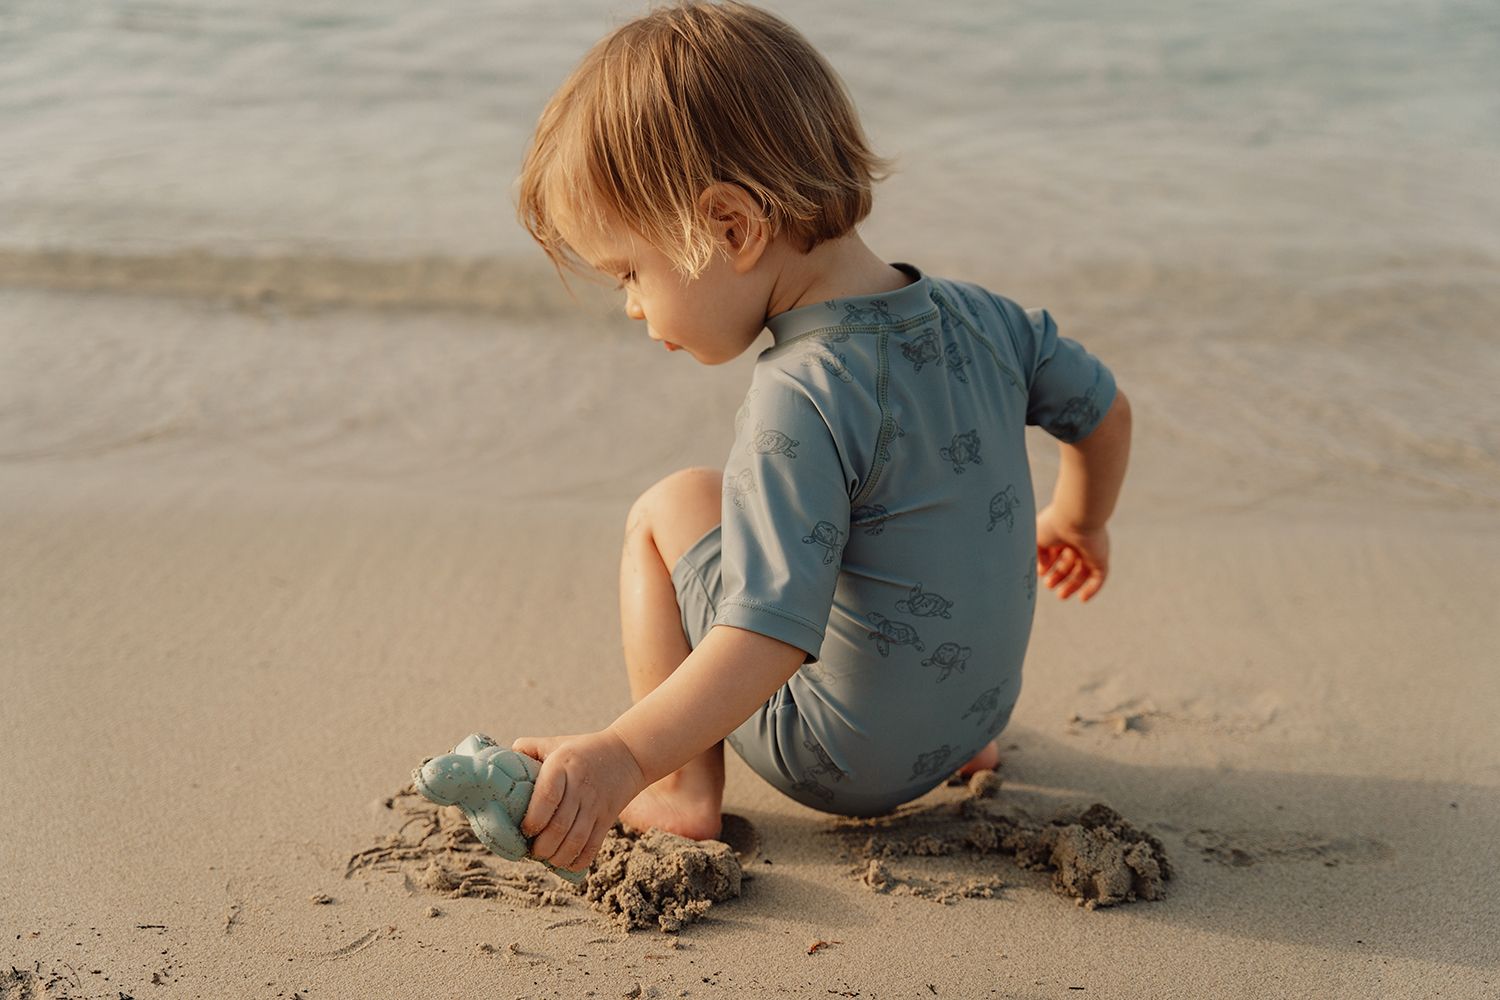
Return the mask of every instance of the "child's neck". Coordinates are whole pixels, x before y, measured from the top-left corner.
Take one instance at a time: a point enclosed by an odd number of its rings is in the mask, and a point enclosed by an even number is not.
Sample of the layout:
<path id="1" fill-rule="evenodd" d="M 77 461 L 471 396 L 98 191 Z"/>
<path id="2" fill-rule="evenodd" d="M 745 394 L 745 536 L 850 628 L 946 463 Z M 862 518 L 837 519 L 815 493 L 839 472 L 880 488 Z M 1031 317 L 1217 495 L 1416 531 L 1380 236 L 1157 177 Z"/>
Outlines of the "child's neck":
<path id="1" fill-rule="evenodd" d="M 804 253 L 780 240 L 776 241 L 776 261 L 780 266 L 768 305 L 767 317 L 800 307 L 834 299 L 872 295 L 895 290 L 912 283 L 909 275 L 883 261 L 867 247 L 856 232 L 837 239 L 827 241 Z"/>

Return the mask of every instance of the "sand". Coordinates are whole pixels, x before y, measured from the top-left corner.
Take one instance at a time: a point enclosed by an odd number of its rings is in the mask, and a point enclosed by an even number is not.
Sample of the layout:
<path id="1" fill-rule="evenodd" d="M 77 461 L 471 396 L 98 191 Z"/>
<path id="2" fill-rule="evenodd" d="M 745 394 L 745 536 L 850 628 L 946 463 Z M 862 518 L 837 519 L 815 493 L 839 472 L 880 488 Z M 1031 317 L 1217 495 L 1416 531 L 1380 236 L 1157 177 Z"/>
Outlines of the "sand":
<path id="1" fill-rule="evenodd" d="M 626 930 L 652 927 L 674 933 L 703 916 L 714 903 L 740 896 L 743 874 L 740 857 L 731 845 L 718 841 L 695 842 L 660 830 L 628 831 L 618 827 L 607 836 L 583 883 L 575 885 L 554 877 L 538 864 L 501 859 L 484 848 L 458 806 L 434 806 L 409 785 L 382 803 L 397 816 L 398 827 L 373 846 L 354 853 L 345 866 L 345 878 L 383 873 L 399 873 L 405 888 L 453 898 L 506 899 L 529 906 L 563 907 L 579 898 Z M 320 893 L 313 901 L 332 902 Z"/>
<path id="2" fill-rule="evenodd" d="M 859 882 L 876 892 L 898 891 L 947 903 L 963 898 L 991 898 L 1005 883 L 965 876 L 986 854 L 1011 857 L 1019 869 L 1050 872 L 1054 891 L 1088 909 L 1165 898 L 1173 870 L 1160 839 L 1133 826 L 1104 804 L 1097 803 L 1078 813 L 1062 813 L 1040 821 L 1022 812 L 993 805 L 993 782 L 975 778 L 968 799 L 899 810 L 891 816 L 836 825 L 846 836 Z M 958 858 L 946 876 L 898 874 L 891 869 L 896 858 Z"/>
<path id="3" fill-rule="evenodd" d="M 1500 904 L 1490 885 L 1500 826 L 1500 641 L 1493 613 L 1500 556 L 1500 473 L 1487 453 L 1376 418 L 1329 412 L 1348 448 L 1276 428 L 1271 411 L 1313 403 L 1251 362 L 1147 340 L 1110 317 L 1143 315 L 1164 294 L 1187 326 L 1253 313 L 1254 275 L 1196 290 L 1198 277 L 1140 266 L 1031 277 L 1025 298 L 1070 303 L 1074 321 L 1113 356 L 1138 413 L 1133 478 L 1114 523 L 1114 577 L 1092 605 L 1040 603 L 1023 692 L 994 777 L 936 790 L 882 827 L 856 828 L 786 801 L 731 758 L 725 807 L 747 822 L 724 834 L 746 849 L 740 893 L 697 913 L 690 894 L 611 901 L 603 914 L 535 865 L 506 866 L 461 849 L 429 856 L 453 831 L 446 819 L 408 821 L 400 790 L 416 760 L 476 729 L 503 739 L 603 726 L 627 703 L 615 608 L 618 549 L 630 500 L 668 470 L 722 459 L 747 364 L 691 369 L 591 318 L 514 323 L 482 310 L 285 309 L 233 299 L 8 289 L 0 300 L 0 980 L 3 997 L 585 996 L 1146 997 L 1493 996 L 1500 987 Z M 995 846 L 919 854 L 919 831 L 950 844 L 983 813 Z M 1481 282 L 1462 321 L 1472 333 L 1500 302 Z M 1084 818 L 1103 802 L 1142 836 Z M 1056 460 L 1036 441 L 1037 490 L 1047 490 Z M 1493 405 L 1477 394 L 1468 426 L 1494 426 Z M 1392 331 L 1390 364 L 1419 370 Z M 699 918 L 663 934 L 660 916 Z"/>
<path id="4" fill-rule="evenodd" d="M 625 931 L 652 928 L 671 934 L 704 917 L 715 904 L 738 898 L 748 876 L 743 867 L 759 859 L 759 836 L 752 823 L 732 813 L 726 816 L 724 840 L 694 841 L 656 829 L 641 831 L 616 826 L 606 838 L 583 883 L 575 885 L 551 877 L 538 865 L 498 858 L 483 846 L 458 807 L 433 805 L 409 785 L 382 803 L 400 824 L 375 844 L 350 856 L 344 878 L 399 873 L 405 888 L 453 898 L 505 899 L 528 906 L 568 906 L 571 892 Z M 1001 782 L 995 771 L 985 770 L 948 784 L 967 788 L 967 799 L 897 811 L 889 817 L 834 822 L 831 827 L 852 841 L 858 881 L 877 893 L 897 892 L 949 903 L 966 898 L 991 898 L 1005 884 L 997 879 L 962 877 L 937 878 L 894 874 L 889 864 L 896 858 L 963 857 L 962 870 L 987 854 L 1012 857 L 1019 869 L 1051 872 L 1054 891 L 1089 909 L 1164 897 L 1173 870 L 1159 839 L 1136 828 L 1103 804 L 1041 821 L 985 804 L 997 797 Z M 1239 864 L 1246 855 L 1230 847 L 1228 863 Z M 334 898 L 318 892 L 309 901 L 327 906 Z M 1203 846 L 1204 853 L 1216 856 L 1223 845 Z M 553 927 L 586 922 L 580 919 L 547 925 Z"/>

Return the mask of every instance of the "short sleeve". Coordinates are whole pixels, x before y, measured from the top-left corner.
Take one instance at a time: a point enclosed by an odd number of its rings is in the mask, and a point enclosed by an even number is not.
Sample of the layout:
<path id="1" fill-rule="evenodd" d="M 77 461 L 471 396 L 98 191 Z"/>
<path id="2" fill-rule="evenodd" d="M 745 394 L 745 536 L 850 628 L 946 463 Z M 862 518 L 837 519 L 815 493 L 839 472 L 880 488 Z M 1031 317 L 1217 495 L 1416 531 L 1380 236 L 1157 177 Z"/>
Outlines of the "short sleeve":
<path id="1" fill-rule="evenodd" d="M 722 536 L 722 572 L 724 592 L 714 621 L 766 635 L 804 650 L 810 662 L 818 658 L 849 531 L 849 481 L 829 424 L 801 385 L 785 374 L 773 371 L 752 386 L 725 470 Z"/>
<path id="2" fill-rule="evenodd" d="M 1113 375 L 1107 367 L 1075 341 L 1058 335 L 1055 323 L 1046 310 L 1026 310 L 1031 337 L 1028 376 L 1027 423 L 1039 426 L 1063 442 L 1074 443 L 1088 436 L 1097 426 L 1112 405 L 1116 389 Z"/>

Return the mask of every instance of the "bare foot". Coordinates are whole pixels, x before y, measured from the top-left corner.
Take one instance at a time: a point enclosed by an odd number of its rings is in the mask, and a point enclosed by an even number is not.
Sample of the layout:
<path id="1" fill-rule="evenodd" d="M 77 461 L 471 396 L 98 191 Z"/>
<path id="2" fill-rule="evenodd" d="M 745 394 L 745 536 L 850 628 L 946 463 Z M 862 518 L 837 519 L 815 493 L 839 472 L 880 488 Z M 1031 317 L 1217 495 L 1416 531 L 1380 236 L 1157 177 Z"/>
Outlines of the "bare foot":
<path id="1" fill-rule="evenodd" d="M 626 826 L 643 831 L 656 827 L 695 840 L 714 839 L 720 834 L 722 823 L 721 811 L 724 774 L 722 751 L 716 747 L 638 794 L 621 814 L 620 819 Z"/>
<path id="2" fill-rule="evenodd" d="M 968 777 L 980 770 L 993 770 L 1000 764 L 1000 754 L 996 743 L 992 740 L 977 754 L 960 769 L 958 773 L 963 777 Z"/>

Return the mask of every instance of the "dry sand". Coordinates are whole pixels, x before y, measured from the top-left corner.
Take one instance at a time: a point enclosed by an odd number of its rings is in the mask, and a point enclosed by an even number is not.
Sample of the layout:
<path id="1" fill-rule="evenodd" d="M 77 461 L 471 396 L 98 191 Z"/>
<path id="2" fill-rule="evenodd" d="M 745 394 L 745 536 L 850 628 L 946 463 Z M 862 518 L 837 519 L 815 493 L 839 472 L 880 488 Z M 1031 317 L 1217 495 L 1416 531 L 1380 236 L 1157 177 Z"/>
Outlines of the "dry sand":
<path id="1" fill-rule="evenodd" d="M 488 314 L 295 310 L 274 303 L 0 291 L 0 849 L 0 997 L 620 997 L 1494 996 L 1500 992 L 1500 905 L 1492 886 L 1500 824 L 1500 688 L 1495 599 L 1500 550 L 1493 462 L 1471 451 L 1426 455 L 1431 468 L 1459 470 L 1442 485 L 1360 451 L 1273 461 L 1258 447 L 1267 399 L 1250 380 L 1221 380 L 1207 356 L 1197 422 L 1176 419 L 1193 380 L 1107 331 L 1095 339 L 1137 401 L 1139 450 L 1115 531 L 1116 575 L 1090 607 L 1043 602 L 997 789 L 940 788 L 882 830 L 855 829 L 780 798 L 732 759 L 725 806 L 754 826 L 742 890 L 675 934 L 624 930 L 536 868 L 489 878 L 495 891 L 451 895 L 457 871 L 415 877 L 400 864 L 345 875 L 351 858 L 399 830 L 403 817 L 388 804 L 416 762 L 476 729 L 503 737 L 601 726 L 626 704 L 613 581 L 624 513 L 636 493 L 678 465 L 719 461 L 749 361 L 704 372 L 612 335 L 545 324 L 510 328 Z M 1053 873 L 1022 869 L 1004 851 L 912 847 L 962 835 L 973 808 L 1042 820 L 1099 802 L 1160 843 L 1174 875 L 1133 904 L 1086 909 L 1055 893 Z M 1071 301 L 1083 329 L 1105 331 L 1105 303 L 1144 310 L 1160 275 L 1023 290 L 1032 301 Z M 1375 453 L 1400 448 L 1401 432 L 1382 424 L 1367 442 Z M 1177 314 L 1192 316 L 1191 281 L 1183 280 Z M 1038 449 L 1039 490 L 1053 461 Z M 1225 303 L 1198 301 L 1200 320 Z"/>

